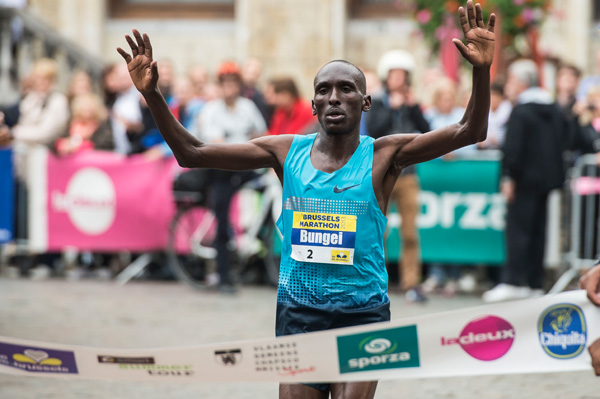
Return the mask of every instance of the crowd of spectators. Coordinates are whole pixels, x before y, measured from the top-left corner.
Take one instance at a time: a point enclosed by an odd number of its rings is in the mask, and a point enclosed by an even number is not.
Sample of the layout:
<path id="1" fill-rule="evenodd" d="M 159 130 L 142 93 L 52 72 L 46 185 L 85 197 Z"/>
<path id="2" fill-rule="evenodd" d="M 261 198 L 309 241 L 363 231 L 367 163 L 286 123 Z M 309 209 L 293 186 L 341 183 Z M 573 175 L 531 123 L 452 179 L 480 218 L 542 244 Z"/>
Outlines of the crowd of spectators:
<path id="1" fill-rule="evenodd" d="M 594 153 L 600 151 L 600 76 L 582 77 L 579 68 L 565 64 L 557 64 L 554 95 L 539 86 L 538 66 L 529 61 L 519 61 L 513 65 L 529 65 L 525 69 L 509 68 L 506 83 L 500 78 L 491 84 L 491 105 L 487 140 L 446 155 L 445 160 L 484 154 L 483 150 L 502 150 L 504 158 L 502 191 L 507 197 L 509 205 L 508 230 L 514 233 L 508 241 L 508 270 L 523 270 L 521 253 L 538 253 L 543 241 L 535 240 L 527 247 L 527 237 L 539 236 L 545 221 L 538 211 L 539 218 L 530 220 L 538 229 L 520 231 L 517 222 L 523 222 L 530 215 L 519 201 L 531 194 L 521 177 L 540 169 L 547 174 L 556 166 L 556 182 L 545 187 L 531 206 L 539 211 L 550 189 L 560 186 L 564 177 L 563 153 L 571 154 L 571 159 L 582 153 Z M 142 154 L 151 160 L 173 155 L 162 138 L 146 104 L 132 83 L 125 63 L 106 66 L 101 82 L 95 82 L 83 71 L 74 72 L 64 94 L 57 88 L 58 66 L 52 59 L 41 59 L 35 63 L 29 76 L 22 79 L 20 103 L 0 109 L 0 145 L 13 144 L 18 182 L 18 207 L 23 209 L 26 198 L 26 156 L 32 145 L 45 145 L 58 156 L 68 156 L 90 150 L 114 151 L 125 155 Z M 305 134 L 318 131 L 318 122 L 313 114 L 309 95 L 303 96 L 293 78 L 284 76 L 265 79 L 262 75 L 262 63 L 253 57 L 241 65 L 225 61 L 212 76 L 202 65 L 193 65 L 183 74 L 177 73 L 172 62 L 166 59 L 158 60 L 159 87 L 174 115 L 186 129 L 204 142 L 242 142 L 262 135 Z M 422 82 L 413 83 L 415 63 L 410 53 L 395 50 L 383 55 L 375 70 L 364 68 L 368 92 L 373 98 L 372 108 L 361 120 L 361 133 L 377 138 L 394 133 L 424 133 L 460 121 L 468 102 L 464 97 L 465 88 L 434 67 L 424 72 Z M 401 215 L 403 255 L 398 264 L 399 287 L 411 301 L 424 301 L 429 293 L 438 290 L 450 295 L 459 290 L 476 289 L 473 274 L 459 267 L 436 264 L 427 265 L 425 276 L 421 267 L 418 230 L 417 226 L 419 183 L 414 167 L 408 167 L 402 174 L 392 194 L 392 201 Z M 217 198 L 215 210 L 219 223 L 216 239 L 219 252 L 216 282 L 230 285 L 226 247 L 228 239 L 227 212 L 231 197 L 237 188 L 231 181 L 245 181 L 248 176 L 234 178 L 235 172 L 217 172 L 207 177 Z M 544 104 L 547 114 L 538 118 L 546 122 L 555 119 L 556 140 L 551 148 L 547 131 L 521 121 L 526 104 Z M 532 295 L 541 289 L 539 278 L 533 283 L 525 277 L 510 275 L 499 278 L 500 285 L 521 286 L 520 296 Z M 25 237 L 25 227 L 17 225 L 17 237 Z M 48 258 L 39 257 L 33 263 L 49 263 Z M 530 177 L 539 183 L 539 175 Z"/>

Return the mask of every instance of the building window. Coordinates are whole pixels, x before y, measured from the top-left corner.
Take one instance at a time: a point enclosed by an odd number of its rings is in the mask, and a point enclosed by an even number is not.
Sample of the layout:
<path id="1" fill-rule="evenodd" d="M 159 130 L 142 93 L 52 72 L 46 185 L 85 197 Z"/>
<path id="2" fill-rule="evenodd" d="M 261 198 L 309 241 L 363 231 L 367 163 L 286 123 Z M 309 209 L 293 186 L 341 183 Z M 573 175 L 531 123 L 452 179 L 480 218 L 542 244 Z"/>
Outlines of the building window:
<path id="1" fill-rule="evenodd" d="M 233 18 L 234 14 L 234 0 L 177 0 L 173 1 L 163 0 L 109 0 L 108 7 L 109 18 L 138 18 L 142 19 L 155 18 L 210 18 L 214 19 L 219 18 Z"/>
<path id="2" fill-rule="evenodd" d="M 398 16 L 400 12 L 397 0 L 349 0 L 349 13 L 351 18 L 357 18 L 361 19 L 388 17 Z"/>

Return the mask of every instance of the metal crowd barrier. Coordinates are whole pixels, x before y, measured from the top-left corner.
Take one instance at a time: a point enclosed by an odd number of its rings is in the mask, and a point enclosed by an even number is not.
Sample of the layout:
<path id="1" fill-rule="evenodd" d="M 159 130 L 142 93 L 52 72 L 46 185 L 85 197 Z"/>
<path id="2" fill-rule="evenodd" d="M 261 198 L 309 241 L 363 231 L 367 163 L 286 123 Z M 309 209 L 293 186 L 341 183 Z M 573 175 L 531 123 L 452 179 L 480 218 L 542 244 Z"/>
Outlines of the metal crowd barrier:
<path id="1" fill-rule="evenodd" d="M 569 250 L 566 255 L 565 260 L 569 268 L 564 272 L 551 289 L 549 293 L 556 293 L 564 290 L 571 281 L 580 275 L 580 271 L 592 267 L 598 260 L 600 252 L 600 168 L 597 163 L 595 154 L 582 155 L 576 162 L 570 173 L 567 190 L 570 194 L 570 224 L 569 229 L 570 241 Z"/>

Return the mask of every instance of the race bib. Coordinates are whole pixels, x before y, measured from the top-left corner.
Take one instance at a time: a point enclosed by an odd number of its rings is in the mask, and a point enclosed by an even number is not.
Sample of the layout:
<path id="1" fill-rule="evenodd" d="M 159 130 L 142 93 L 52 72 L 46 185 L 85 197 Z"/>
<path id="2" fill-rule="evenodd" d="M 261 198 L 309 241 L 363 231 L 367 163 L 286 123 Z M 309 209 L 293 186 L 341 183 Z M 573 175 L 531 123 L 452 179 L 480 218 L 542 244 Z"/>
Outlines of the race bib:
<path id="1" fill-rule="evenodd" d="M 294 212 L 291 241 L 292 247 L 292 259 L 303 262 L 349 265 L 353 265 L 354 255 L 357 217 L 353 215 L 345 215 L 321 213 Z"/>

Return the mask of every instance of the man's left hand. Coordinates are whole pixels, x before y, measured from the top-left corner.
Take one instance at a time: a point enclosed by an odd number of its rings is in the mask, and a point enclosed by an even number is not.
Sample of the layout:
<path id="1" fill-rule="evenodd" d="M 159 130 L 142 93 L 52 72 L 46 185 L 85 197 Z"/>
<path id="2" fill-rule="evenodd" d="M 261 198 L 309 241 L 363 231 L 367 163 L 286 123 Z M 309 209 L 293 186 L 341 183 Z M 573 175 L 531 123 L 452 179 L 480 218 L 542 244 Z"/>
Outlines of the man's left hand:
<path id="1" fill-rule="evenodd" d="M 596 376 L 600 376 L 600 339 L 597 339 L 596 341 L 589 346 L 588 350 L 592 359 L 592 365 Z"/>
<path id="2" fill-rule="evenodd" d="M 476 67 L 487 67 L 492 64 L 495 45 L 494 27 L 495 23 L 495 13 L 490 15 L 487 29 L 484 24 L 482 14 L 481 6 L 478 2 L 474 7 L 472 0 L 468 0 L 466 12 L 462 6 L 458 9 L 460 22 L 465 38 L 465 43 L 456 38 L 452 40 L 456 46 L 466 60 Z"/>

